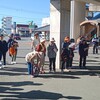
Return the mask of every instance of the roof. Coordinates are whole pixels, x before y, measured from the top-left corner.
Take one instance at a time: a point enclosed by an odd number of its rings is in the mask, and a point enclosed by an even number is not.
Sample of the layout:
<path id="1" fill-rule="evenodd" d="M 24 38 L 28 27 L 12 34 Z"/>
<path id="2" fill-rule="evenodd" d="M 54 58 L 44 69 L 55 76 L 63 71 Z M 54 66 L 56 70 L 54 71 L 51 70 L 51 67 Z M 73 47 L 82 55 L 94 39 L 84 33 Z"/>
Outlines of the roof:
<path id="1" fill-rule="evenodd" d="M 21 24 L 17 24 L 17 27 L 29 27 L 29 25 Z"/>
<path id="2" fill-rule="evenodd" d="M 98 19 L 100 19 L 100 13 L 98 14 L 94 17 L 92 18 L 93 20 Z"/>
<path id="3" fill-rule="evenodd" d="M 80 23 L 80 27 L 81 26 L 87 23 L 91 23 L 92 25 L 92 23 L 96 25 L 98 25 L 100 22 L 100 20 L 85 20 L 87 21 L 82 21 L 84 22 Z"/>
<path id="4" fill-rule="evenodd" d="M 50 31 L 50 25 L 45 25 L 47 26 L 40 27 L 34 30 L 35 31 L 39 31 L 43 32 L 46 31 Z"/>

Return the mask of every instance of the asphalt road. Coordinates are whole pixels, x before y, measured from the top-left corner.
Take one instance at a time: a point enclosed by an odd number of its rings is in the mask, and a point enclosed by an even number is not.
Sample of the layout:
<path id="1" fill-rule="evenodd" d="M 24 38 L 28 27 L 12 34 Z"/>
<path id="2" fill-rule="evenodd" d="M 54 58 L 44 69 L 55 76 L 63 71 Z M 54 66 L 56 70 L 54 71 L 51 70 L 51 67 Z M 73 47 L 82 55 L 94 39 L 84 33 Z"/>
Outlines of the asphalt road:
<path id="1" fill-rule="evenodd" d="M 92 48 L 90 49 L 89 54 L 87 61 L 87 68 L 89 69 L 79 69 L 78 66 L 78 53 L 75 53 L 75 55 L 73 65 L 73 69 L 71 69 L 71 72 L 66 72 L 65 70 L 64 74 L 61 73 L 59 69 L 58 69 L 56 73 L 53 73 L 49 74 L 48 65 L 48 60 L 46 56 L 45 68 L 46 72 L 45 74 L 40 74 L 39 77 L 34 78 L 30 77 L 27 73 L 27 66 L 25 60 L 25 55 L 32 50 L 30 48 L 30 44 L 31 40 L 28 38 L 22 38 L 22 40 L 19 40 L 19 46 L 17 60 L 17 64 L 12 65 L 10 64 L 11 60 L 7 53 L 7 67 L 2 69 L 0 69 L 0 100 L 40 100 L 38 99 L 45 100 L 100 100 L 100 58 L 100 50 L 98 55 L 93 55 L 92 52 Z"/>

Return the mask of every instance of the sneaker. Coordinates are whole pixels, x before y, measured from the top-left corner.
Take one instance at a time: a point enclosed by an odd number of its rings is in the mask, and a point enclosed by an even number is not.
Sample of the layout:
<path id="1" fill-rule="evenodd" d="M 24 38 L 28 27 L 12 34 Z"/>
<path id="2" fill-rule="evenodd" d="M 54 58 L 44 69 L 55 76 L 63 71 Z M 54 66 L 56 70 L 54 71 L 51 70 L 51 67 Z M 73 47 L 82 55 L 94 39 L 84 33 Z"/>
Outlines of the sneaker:
<path id="1" fill-rule="evenodd" d="M 67 72 L 69 72 L 69 69 L 64 70 Z"/>
<path id="2" fill-rule="evenodd" d="M 2 65 L 2 62 L 0 60 L 0 65 Z"/>
<path id="3" fill-rule="evenodd" d="M 0 68 L 1 69 L 2 69 L 1 65 Z"/>
<path id="4" fill-rule="evenodd" d="M 11 62 L 11 64 L 14 64 L 14 62 Z"/>
<path id="5" fill-rule="evenodd" d="M 7 67 L 5 66 L 7 65 L 2 65 L 3 68 Z"/>
<path id="6" fill-rule="evenodd" d="M 14 64 L 16 64 L 15 60 L 13 63 Z"/>

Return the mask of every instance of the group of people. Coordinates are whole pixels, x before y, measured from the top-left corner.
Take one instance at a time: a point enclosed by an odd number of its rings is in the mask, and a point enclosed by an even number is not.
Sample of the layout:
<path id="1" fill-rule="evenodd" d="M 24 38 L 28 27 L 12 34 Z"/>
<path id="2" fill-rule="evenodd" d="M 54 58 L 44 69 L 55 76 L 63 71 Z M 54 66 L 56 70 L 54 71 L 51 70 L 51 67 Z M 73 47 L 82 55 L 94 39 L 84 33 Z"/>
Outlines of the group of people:
<path id="1" fill-rule="evenodd" d="M 32 46 L 31 44 L 32 52 L 30 52 L 26 55 L 25 59 L 27 63 L 28 67 L 28 74 L 32 75 L 34 77 L 33 69 L 35 65 L 36 66 L 39 68 L 41 74 L 44 73 L 45 73 L 44 68 L 45 58 L 47 52 L 47 55 L 49 59 L 49 68 L 50 72 L 53 71 L 55 72 L 56 71 L 55 64 L 56 60 L 56 56 L 58 49 L 55 43 L 55 39 L 53 37 L 48 44 L 48 46 L 46 46 L 46 40 L 45 39 L 41 39 L 39 38 L 39 34 L 37 33 L 34 34 L 34 39 L 32 41 Z"/>
<path id="2" fill-rule="evenodd" d="M 4 35 L 2 34 L 0 34 L 0 69 L 4 67 L 6 67 L 6 55 L 8 51 L 10 58 L 11 56 L 11 64 L 16 64 L 17 48 L 19 47 L 17 46 L 19 46 L 17 41 L 15 40 L 14 39 L 14 34 L 10 34 L 9 37 L 8 41 L 4 40 Z M 3 57 L 3 62 L 2 60 Z"/>
<path id="3" fill-rule="evenodd" d="M 56 58 L 58 49 L 54 38 L 51 38 L 48 44 L 44 44 L 46 43 L 45 39 L 41 39 L 39 38 L 39 34 L 37 33 L 34 34 L 34 39 L 32 41 L 32 46 L 31 44 L 32 51 L 27 54 L 25 58 L 28 66 L 28 74 L 33 75 L 31 76 L 35 76 L 33 74 L 33 67 L 34 65 L 38 67 L 40 71 L 40 73 L 45 73 L 44 68 L 45 59 L 46 53 L 49 60 L 49 70 L 50 74 L 52 72 L 56 72 L 56 67 L 55 62 L 56 64 Z M 63 73 L 65 69 L 69 71 L 70 71 L 71 68 L 73 63 L 74 54 L 74 50 L 78 47 L 79 57 L 79 66 L 80 70 L 82 68 L 86 68 L 86 62 L 88 54 L 89 46 L 91 44 L 88 44 L 86 38 L 84 37 L 79 38 L 77 43 L 75 43 L 74 39 L 70 39 L 67 35 L 64 39 L 63 44 L 62 42 L 61 61 L 61 72 Z"/>

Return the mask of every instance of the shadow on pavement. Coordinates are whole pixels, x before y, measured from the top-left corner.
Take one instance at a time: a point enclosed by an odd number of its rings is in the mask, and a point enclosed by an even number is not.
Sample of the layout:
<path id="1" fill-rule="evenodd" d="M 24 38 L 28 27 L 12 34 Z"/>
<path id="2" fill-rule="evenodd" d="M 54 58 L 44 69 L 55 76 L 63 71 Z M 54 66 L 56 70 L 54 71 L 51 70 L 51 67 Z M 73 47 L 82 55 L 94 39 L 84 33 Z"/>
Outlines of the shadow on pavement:
<path id="1" fill-rule="evenodd" d="M 24 86 L 28 85 L 26 86 L 30 86 L 33 85 L 31 86 L 36 85 L 34 86 L 38 85 L 36 86 L 42 85 L 44 85 L 40 83 L 36 83 L 29 81 L 23 81 L 21 82 L 0 82 L 0 86 L 4 85 L 2 86 L 6 85 L 5 86 L 17 87 Z M 1 88 L 0 91 L 1 93 Z"/>
<path id="2" fill-rule="evenodd" d="M 64 73 L 62 74 L 55 72 L 57 73 L 52 74 L 54 73 L 48 74 L 50 73 L 41 74 L 40 73 L 38 77 L 41 78 L 61 78 L 70 79 L 68 78 L 73 79 L 80 79 L 80 77 L 73 76 L 69 74 L 69 75 Z"/>
<path id="3" fill-rule="evenodd" d="M 78 76 L 82 76 L 84 75 L 95 76 L 100 76 L 100 71 L 98 70 L 92 70 L 82 69 L 76 70 L 78 69 L 74 70 L 76 69 L 73 70 L 72 68 L 72 71 L 68 72 L 62 72 L 64 73 L 59 72 L 53 73 L 48 73 L 50 72 L 43 74 L 39 74 L 39 76 L 37 77 L 44 78 L 61 78 L 70 79 L 68 78 L 73 79 L 78 79 L 82 78 Z"/>
<path id="4" fill-rule="evenodd" d="M 5 95 L 1 95 L 0 96 L 4 97 L 5 98 L 1 100 L 11 100 L 10 97 L 13 98 L 13 97 L 18 98 L 14 100 L 19 100 L 17 99 L 21 100 L 22 99 L 27 100 L 31 100 L 29 99 L 34 100 L 38 99 L 47 100 L 52 100 L 65 99 L 79 100 L 83 98 L 82 97 L 76 96 L 65 96 L 61 95 L 63 94 L 50 92 L 38 90 L 33 90 L 35 91 L 23 92 L 6 92 L 5 91 Z M 8 95 L 6 95 L 8 93 L 10 94 Z"/>
<path id="5" fill-rule="evenodd" d="M 1 69 L 0 74 L 1 75 L 16 76 L 23 75 L 27 75 L 27 68 L 18 68 L 14 67 L 16 68 L 12 67 L 14 68 L 10 67 L 8 67 Z"/>
<path id="6" fill-rule="evenodd" d="M 27 68 L 21 68 L 17 67 L 19 68 L 15 67 L 9 67 L 4 69 L 6 71 L 20 72 L 23 73 L 23 72 L 27 72 Z"/>

